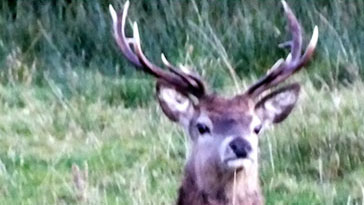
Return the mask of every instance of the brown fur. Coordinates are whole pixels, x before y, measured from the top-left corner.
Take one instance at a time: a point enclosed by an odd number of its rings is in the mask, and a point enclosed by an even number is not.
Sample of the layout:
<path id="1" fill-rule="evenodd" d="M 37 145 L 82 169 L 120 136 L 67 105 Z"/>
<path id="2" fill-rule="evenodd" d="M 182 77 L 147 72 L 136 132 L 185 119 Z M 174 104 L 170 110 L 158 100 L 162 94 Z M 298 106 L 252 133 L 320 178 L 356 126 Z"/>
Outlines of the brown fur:
<path id="1" fill-rule="evenodd" d="M 234 178 L 234 172 L 230 170 L 223 170 L 213 162 L 203 165 L 201 172 L 201 164 L 196 157 L 199 153 L 194 153 L 200 150 L 193 150 L 185 168 L 185 175 L 181 186 L 179 190 L 177 205 L 229 205 L 235 203 L 235 205 L 258 205 L 263 204 L 263 198 L 260 189 L 258 174 L 258 167 L 254 166 L 249 170 L 241 170 L 236 172 L 236 178 Z M 200 100 L 198 107 L 203 108 L 213 122 L 213 124 L 219 124 L 218 121 L 229 119 L 245 124 L 249 124 L 251 119 L 244 119 L 244 113 L 250 112 L 253 107 L 254 103 L 248 98 L 236 100 L 235 98 L 231 99 L 227 99 L 214 95 L 208 96 Z M 226 132 L 226 130 L 215 130 L 215 132 Z"/>
<path id="2" fill-rule="evenodd" d="M 211 113 L 216 113 L 218 114 L 224 112 L 231 111 L 234 113 L 243 113 L 250 109 L 254 103 L 251 98 L 247 97 L 243 97 L 241 96 L 230 99 L 218 96 L 213 94 L 214 95 L 208 95 L 203 97 L 199 102 L 199 107 L 202 107 Z"/>
<path id="3" fill-rule="evenodd" d="M 219 183 L 219 177 L 216 182 L 220 187 L 213 193 L 208 193 L 204 190 L 199 190 L 199 189 L 196 183 L 196 178 L 195 174 L 192 170 L 187 168 L 185 172 L 185 176 L 183 180 L 182 184 L 179 190 L 179 194 L 177 202 L 177 205 L 232 205 L 235 200 L 235 205 L 259 205 L 263 204 L 264 200 L 262 196 L 258 180 L 257 172 L 253 173 L 249 176 L 243 171 L 238 172 L 236 177 L 235 192 L 234 189 L 234 173 L 229 174 L 228 179 L 223 183 Z"/>

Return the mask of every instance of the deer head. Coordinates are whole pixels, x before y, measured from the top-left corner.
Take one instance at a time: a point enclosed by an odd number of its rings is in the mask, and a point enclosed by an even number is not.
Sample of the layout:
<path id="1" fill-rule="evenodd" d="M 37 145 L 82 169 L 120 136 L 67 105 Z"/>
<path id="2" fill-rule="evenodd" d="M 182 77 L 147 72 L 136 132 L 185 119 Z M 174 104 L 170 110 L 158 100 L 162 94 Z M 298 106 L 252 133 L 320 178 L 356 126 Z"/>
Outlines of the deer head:
<path id="1" fill-rule="evenodd" d="M 300 86 L 296 83 L 285 86 L 270 92 L 264 92 L 276 86 L 301 69 L 310 59 L 315 49 L 318 38 L 318 28 L 314 28 L 313 35 L 305 52 L 302 55 L 302 39 L 301 28 L 294 14 L 286 3 L 282 1 L 284 9 L 289 25 L 289 29 L 292 35 L 292 40 L 281 45 L 290 48 L 290 53 L 285 60 L 279 59 L 265 76 L 249 87 L 245 92 L 230 98 L 225 98 L 208 92 L 202 79 L 197 75 L 189 72 L 185 72 L 174 66 L 162 55 L 162 60 L 167 70 L 163 69 L 149 61 L 142 51 L 137 23 L 133 23 L 133 37 L 125 37 L 125 25 L 129 4 L 127 0 L 122 14 L 117 14 L 111 5 L 110 10 L 113 21 L 114 37 L 124 56 L 139 69 L 155 77 L 157 81 L 157 96 L 160 106 L 167 117 L 171 120 L 180 124 L 190 136 L 191 145 L 190 155 L 187 161 L 187 169 L 194 173 L 198 187 L 207 192 L 227 180 L 232 173 L 243 170 L 250 175 L 257 175 L 258 159 L 258 136 L 265 126 L 282 122 L 291 112 L 297 101 L 300 90 Z"/>

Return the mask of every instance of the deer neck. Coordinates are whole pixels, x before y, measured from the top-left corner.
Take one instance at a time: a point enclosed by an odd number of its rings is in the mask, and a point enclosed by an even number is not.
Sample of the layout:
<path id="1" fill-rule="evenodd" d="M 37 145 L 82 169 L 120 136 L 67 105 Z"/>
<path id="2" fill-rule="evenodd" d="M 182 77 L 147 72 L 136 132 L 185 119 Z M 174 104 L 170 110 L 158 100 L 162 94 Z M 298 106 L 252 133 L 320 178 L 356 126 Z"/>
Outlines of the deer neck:
<path id="1" fill-rule="evenodd" d="M 243 170 L 236 172 L 228 173 L 218 172 L 218 171 L 213 174 L 211 172 L 207 174 L 197 173 L 191 166 L 187 166 L 185 172 L 184 180 L 180 189 L 178 202 L 177 205 L 185 205 L 189 204 L 198 205 L 202 204 L 207 205 L 226 205 L 230 204 L 241 205 L 258 205 L 263 204 L 263 199 L 259 185 L 258 170 L 256 166 L 248 171 Z"/>

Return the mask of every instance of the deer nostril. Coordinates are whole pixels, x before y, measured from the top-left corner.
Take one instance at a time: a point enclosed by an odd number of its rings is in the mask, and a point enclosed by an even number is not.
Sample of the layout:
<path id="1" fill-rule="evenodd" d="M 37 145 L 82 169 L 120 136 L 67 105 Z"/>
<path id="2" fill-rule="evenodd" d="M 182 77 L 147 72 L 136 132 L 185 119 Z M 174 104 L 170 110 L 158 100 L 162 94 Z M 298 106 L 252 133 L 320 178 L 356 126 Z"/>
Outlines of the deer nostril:
<path id="1" fill-rule="evenodd" d="M 237 151 L 237 147 L 235 143 L 231 143 L 230 146 L 231 148 L 234 152 L 234 154 L 236 149 Z"/>
<path id="2" fill-rule="evenodd" d="M 239 137 L 239 138 L 234 139 L 229 145 L 232 150 L 235 154 L 237 158 L 246 158 L 248 155 L 252 150 L 250 143 L 244 139 Z"/>

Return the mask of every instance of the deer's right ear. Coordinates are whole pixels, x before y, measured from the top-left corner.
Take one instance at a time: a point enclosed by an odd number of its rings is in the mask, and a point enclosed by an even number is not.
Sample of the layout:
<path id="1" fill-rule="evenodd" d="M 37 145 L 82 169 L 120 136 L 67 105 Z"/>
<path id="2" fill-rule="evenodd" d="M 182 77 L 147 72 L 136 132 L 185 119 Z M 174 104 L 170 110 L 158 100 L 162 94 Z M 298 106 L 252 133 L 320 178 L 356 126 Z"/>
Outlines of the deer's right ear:
<path id="1" fill-rule="evenodd" d="M 158 82 L 157 85 L 157 96 L 160 106 L 167 117 L 171 120 L 175 122 L 178 122 L 184 126 L 188 126 L 189 122 L 192 118 L 195 110 L 193 103 L 190 98 L 183 94 L 179 92 L 171 86 L 169 86 L 165 83 Z"/>

